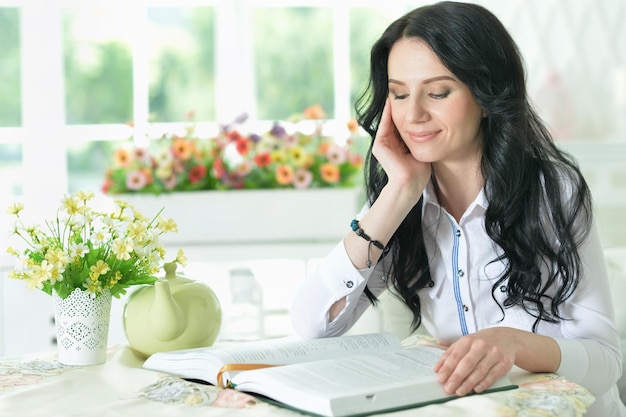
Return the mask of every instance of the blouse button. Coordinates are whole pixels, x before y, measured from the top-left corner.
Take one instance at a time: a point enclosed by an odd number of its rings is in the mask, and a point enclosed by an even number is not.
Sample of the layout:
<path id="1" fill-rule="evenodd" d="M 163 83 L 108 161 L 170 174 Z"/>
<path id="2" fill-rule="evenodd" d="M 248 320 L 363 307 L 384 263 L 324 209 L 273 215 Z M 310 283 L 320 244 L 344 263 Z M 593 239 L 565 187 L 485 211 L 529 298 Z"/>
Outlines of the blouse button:
<path id="1" fill-rule="evenodd" d="M 455 234 L 456 234 L 457 237 L 460 237 L 461 236 L 461 232 L 460 230 L 456 230 Z"/>
<path id="2" fill-rule="evenodd" d="M 347 288 L 352 288 L 354 284 L 353 285 L 353 281 L 346 281 L 344 282 Z"/>
<path id="3" fill-rule="evenodd" d="M 469 309 L 470 308 L 466 305 L 463 305 L 463 309 L 466 313 Z"/>
<path id="4" fill-rule="evenodd" d="M 430 280 L 428 284 L 429 289 L 430 288 L 434 287 L 434 281 L 432 280 Z"/>
<path id="5" fill-rule="evenodd" d="M 464 271 L 460 269 L 457 272 L 457 273 L 459 277 L 463 277 L 464 275 Z"/>
<path id="6" fill-rule="evenodd" d="M 501 287 L 500 285 L 500 290 L 501 292 L 505 292 L 507 291 L 507 287 L 506 285 L 502 285 Z"/>

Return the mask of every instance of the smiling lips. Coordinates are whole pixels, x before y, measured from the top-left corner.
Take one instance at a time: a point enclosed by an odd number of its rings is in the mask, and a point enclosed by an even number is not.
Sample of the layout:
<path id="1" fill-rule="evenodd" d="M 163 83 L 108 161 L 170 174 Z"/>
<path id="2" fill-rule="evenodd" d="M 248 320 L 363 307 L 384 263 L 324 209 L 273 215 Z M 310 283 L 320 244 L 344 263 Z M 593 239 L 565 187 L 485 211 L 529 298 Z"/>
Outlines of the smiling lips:
<path id="1" fill-rule="evenodd" d="M 411 140 L 415 142 L 420 143 L 426 142 L 432 139 L 436 136 L 442 131 L 441 130 L 439 130 L 435 131 L 413 132 L 408 133 Z"/>

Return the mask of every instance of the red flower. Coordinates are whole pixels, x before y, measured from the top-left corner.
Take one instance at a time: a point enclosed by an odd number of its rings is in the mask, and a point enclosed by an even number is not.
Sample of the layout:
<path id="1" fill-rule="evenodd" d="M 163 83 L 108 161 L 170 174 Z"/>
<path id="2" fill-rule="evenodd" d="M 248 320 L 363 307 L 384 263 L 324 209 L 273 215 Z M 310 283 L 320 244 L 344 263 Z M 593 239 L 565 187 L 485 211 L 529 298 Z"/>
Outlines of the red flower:
<path id="1" fill-rule="evenodd" d="M 206 175 L 206 169 L 203 165 L 199 165 L 192 167 L 189 171 L 188 177 L 190 182 L 190 183 L 194 184 L 200 182 Z"/>
<path id="2" fill-rule="evenodd" d="M 236 141 L 236 146 L 237 150 L 240 155 L 245 155 L 249 152 L 250 148 L 250 143 L 246 138 L 239 136 L 239 137 Z"/>
<path id="3" fill-rule="evenodd" d="M 263 168 L 267 166 L 272 162 L 271 155 L 271 154 L 266 152 L 266 153 L 257 154 L 254 158 L 254 161 L 258 167 Z"/>
<path id="4" fill-rule="evenodd" d="M 220 159 L 216 159 L 213 164 L 212 170 L 215 177 L 219 179 L 222 179 L 226 174 L 226 170 L 223 161 Z"/>

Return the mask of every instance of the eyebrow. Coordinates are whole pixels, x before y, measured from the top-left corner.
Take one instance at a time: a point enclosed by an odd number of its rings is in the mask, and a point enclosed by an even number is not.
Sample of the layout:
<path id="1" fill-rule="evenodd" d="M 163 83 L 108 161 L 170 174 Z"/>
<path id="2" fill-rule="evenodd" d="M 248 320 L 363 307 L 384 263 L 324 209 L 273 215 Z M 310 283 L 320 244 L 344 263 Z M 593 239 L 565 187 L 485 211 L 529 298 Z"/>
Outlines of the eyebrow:
<path id="1" fill-rule="evenodd" d="M 441 75 L 443 76 L 438 76 L 426 79 L 422 81 L 422 84 L 427 84 L 438 81 L 445 80 L 457 81 L 456 79 L 450 76 L 446 75 Z M 390 78 L 388 81 L 389 84 L 393 84 L 404 85 L 405 83 L 398 80 L 392 79 Z"/>

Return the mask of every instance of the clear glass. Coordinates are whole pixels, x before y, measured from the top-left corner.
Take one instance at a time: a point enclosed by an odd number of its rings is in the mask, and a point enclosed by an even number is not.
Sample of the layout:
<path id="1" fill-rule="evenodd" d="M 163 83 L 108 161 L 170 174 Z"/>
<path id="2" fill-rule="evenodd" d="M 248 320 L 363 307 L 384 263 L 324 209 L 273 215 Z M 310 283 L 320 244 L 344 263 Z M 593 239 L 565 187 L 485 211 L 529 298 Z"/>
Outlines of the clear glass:
<path id="1" fill-rule="evenodd" d="M 125 123 L 133 120 L 132 50 L 131 45 L 133 22 L 122 7 L 78 7 L 63 9 L 64 29 L 66 124 L 86 124 Z"/>
<path id="2" fill-rule="evenodd" d="M 256 8 L 253 14 L 255 63 L 257 92 L 258 115 L 260 119 L 278 120 L 287 118 L 295 113 L 300 113 L 306 108 L 313 105 L 321 105 L 329 118 L 334 117 L 333 36 L 333 17 L 331 8 L 291 7 L 271 7 L 267 8 Z"/>
<path id="3" fill-rule="evenodd" d="M 0 127 L 12 127 L 21 126 L 21 104 L 20 59 L 19 24 L 19 10 L 16 8 L 6 8 L 0 7 L 0 51 L 2 51 L 0 61 L 0 96 L 2 104 L 0 107 Z"/>
<path id="4" fill-rule="evenodd" d="M 193 113 L 195 120 L 213 120 L 215 116 L 215 82 L 214 78 L 215 36 L 214 7 L 188 7 L 184 8 L 162 7 L 148 8 L 150 51 L 149 63 L 150 83 L 150 96 L 149 101 L 151 120 L 159 122 L 179 122 L 187 119 L 186 115 Z"/>

